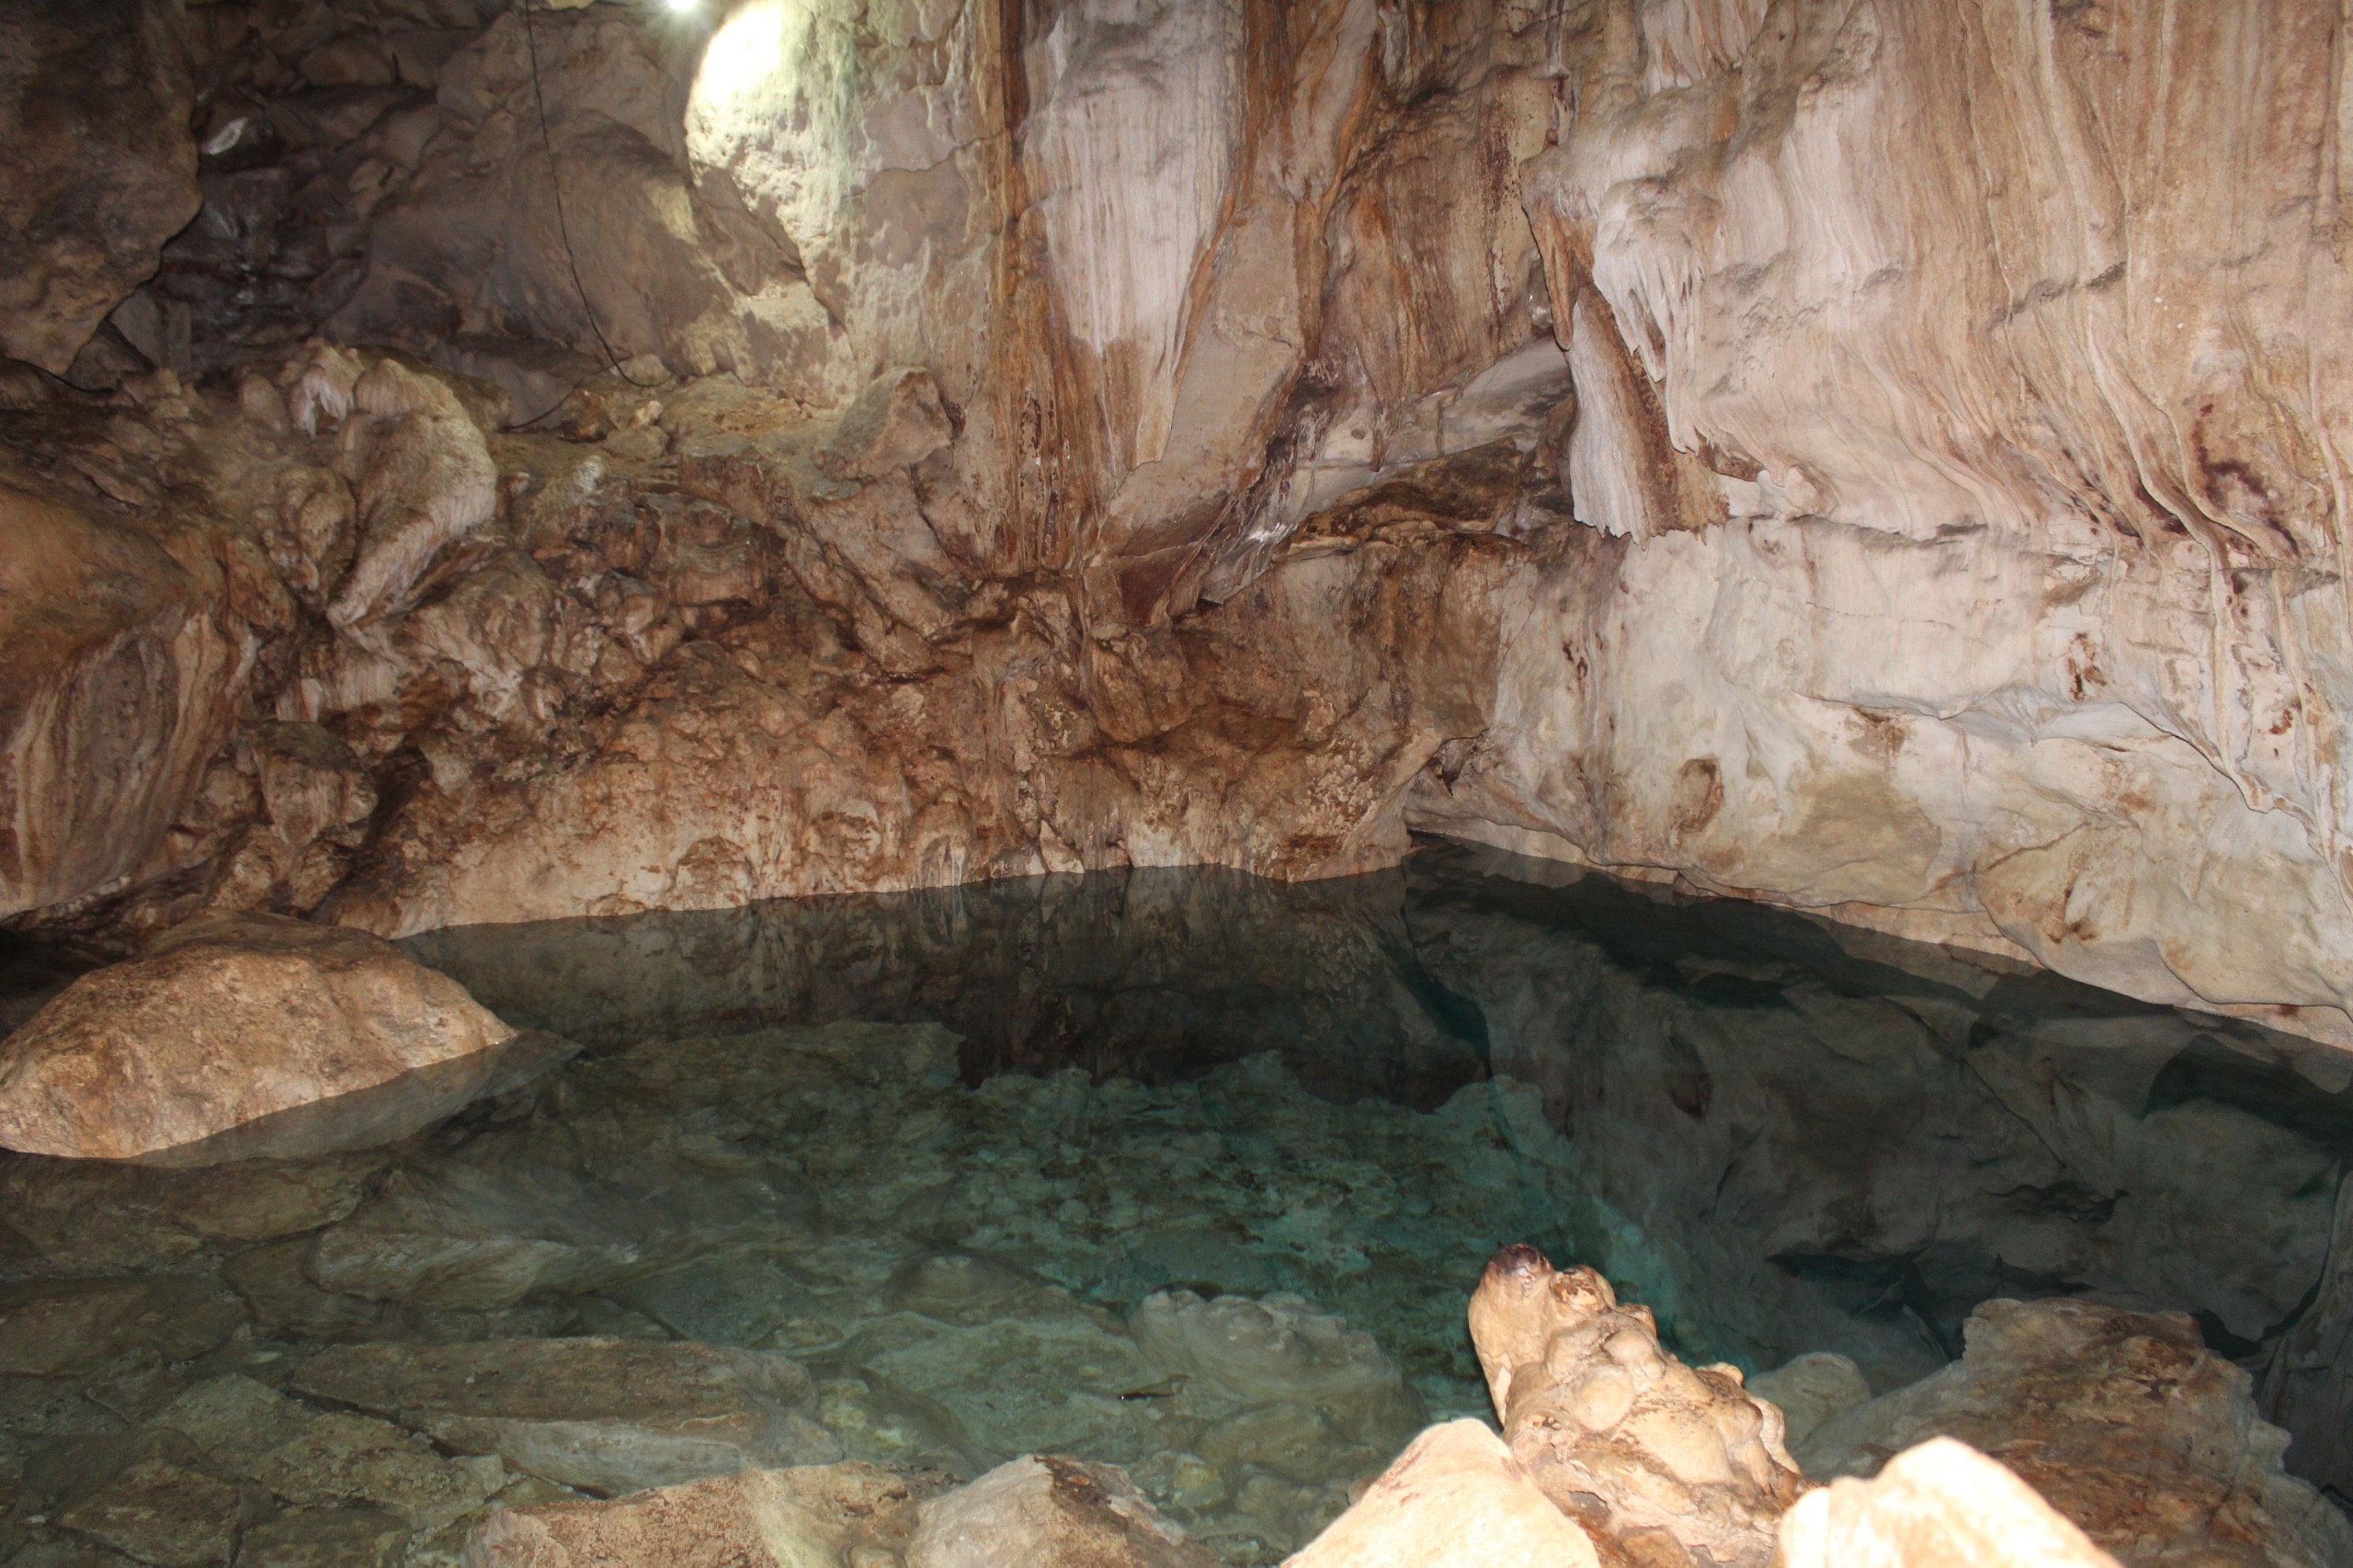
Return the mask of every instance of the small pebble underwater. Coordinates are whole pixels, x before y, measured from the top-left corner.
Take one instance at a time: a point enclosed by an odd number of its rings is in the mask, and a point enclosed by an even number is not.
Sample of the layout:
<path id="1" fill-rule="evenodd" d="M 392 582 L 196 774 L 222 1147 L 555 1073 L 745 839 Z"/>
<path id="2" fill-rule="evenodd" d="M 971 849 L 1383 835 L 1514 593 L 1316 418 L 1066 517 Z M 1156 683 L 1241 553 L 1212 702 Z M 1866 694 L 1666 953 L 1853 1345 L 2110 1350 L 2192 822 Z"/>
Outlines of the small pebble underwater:
<path id="1" fill-rule="evenodd" d="M 150 1561 L 451 1562 L 486 1507 L 845 1456 L 971 1474 L 1031 1449 L 1114 1463 L 1229 1562 L 1270 1563 L 1304 1542 L 1427 1421 L 1488 1411 L 1462 1309 L 1488 1255 L 1522 1240 L 1607 1273 L 1686 1358 L 1767 1370 L 1809 1350 L 1841 1351 L 1886 1391 L 1958 1356 L 1960 1323 L 1984 1299 L 2065 1294 L 2194 1315 L 2211 1345 L 2252 1371 L 2265 1408 L 2299 1436 L 2289 1465 L 2330 1482 L 2353 1372 L 2325 1350 L 2351 1343 L 2340 1206 L 2353 1144 L 2353 1055 L 2098 992 L 2039 971 L 1736 903 L 1696 900 L 1484 849 L 1430 842 L 1392 873 L 1283 885 L 1215 869 L 1145 871 L 425 934 L 404 944 L 513 1024 L 547 1033 L 461 1106 L 426 1085 L 284 1118 L 201 1167 L 0 1157 L 0 1561 L 78 1565 L 91 1542 Z"/>

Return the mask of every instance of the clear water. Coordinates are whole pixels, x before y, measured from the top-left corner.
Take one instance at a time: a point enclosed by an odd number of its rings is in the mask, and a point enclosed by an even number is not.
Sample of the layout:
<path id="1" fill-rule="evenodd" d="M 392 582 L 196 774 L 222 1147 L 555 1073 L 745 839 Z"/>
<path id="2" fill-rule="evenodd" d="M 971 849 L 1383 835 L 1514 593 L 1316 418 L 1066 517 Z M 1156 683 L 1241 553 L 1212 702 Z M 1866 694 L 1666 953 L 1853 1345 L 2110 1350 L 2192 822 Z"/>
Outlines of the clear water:
<path id="1" fill-rule="evenodd" d="M 23 1283 L 0 1303 L 0 1338 L 66 1348 L 0 1352 L 0 1561 L 63 1562 L 108 1533 L 157 1452 L 235 1491 L 181 1486 L 183 1515 L 237 1501 L 225 1551 L 261 1563 L 296 1535 L 376 1540 L 386 1562 L 449 1562 L 474 1507 L 554 1494 L 513 1451 L 491 1465 L 443 1432 L 405 1494 L 361 1464 L 220 1460 L 236 1420 L 302 1423 L 334 1403 L 305 1369 L 326 1345 L 611 1335 L 742 1346 L 795 1359 L 816 1383 L 807 1412 L 856 1457 L 969 1473 L 1028 1449 L 1116 1461 L 1233 1562 L 1270 1562 L 1305 1540 L 1422 1419 L 1483 1410 L 1461 1309 L 1487 1254 L 1512 1240 L 1596 1265 L 1652 1307 L 1686 1357 L 1765 1369 L 1805 1350 L 1842 1350 L 1885 1389 L 1957 1355 L 1961 1321 L 1984 1298 L 2065 1293 L 2191 1313 L 2299 1432 L 2290 1464 L 2341 1488 L 2347 1336 L 2329 1235 L 2353 1140 L 2353 1058 L 1983 961 L 1736 903 L 1699 902 L 1458 846 L 1428 845 L 1396 873 L 1294 887 L 1215 871 L 1151 872 L 429 934 L 407 944 L 511 1021 L 577 1041 L 582 1053 L 376 1146 L 303 1154 L 297 1124 L 261 1158 L 187 1170 L 0 1161 L 0 1267 L 17 1282 L 106 1277 L 181 1290 L 147 1329 L 58 1325 L 76 1311 L 122 1320 L 121 1297 Z M 194 1452 L 155 1446 L 160 1429 L 210 1433 Z M 199 1346 L 205 1311 L 241 1325 Z"/>

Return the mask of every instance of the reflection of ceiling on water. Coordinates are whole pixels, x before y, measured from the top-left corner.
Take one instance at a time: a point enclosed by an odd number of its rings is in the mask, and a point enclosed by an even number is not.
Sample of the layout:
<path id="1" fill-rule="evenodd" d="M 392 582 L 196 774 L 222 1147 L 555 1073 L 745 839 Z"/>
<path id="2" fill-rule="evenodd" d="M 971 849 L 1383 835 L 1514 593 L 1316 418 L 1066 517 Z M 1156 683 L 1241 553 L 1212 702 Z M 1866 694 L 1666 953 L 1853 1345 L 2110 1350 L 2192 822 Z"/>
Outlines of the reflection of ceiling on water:
<path id="1" fill-rule="evenodd" d="M 1688 1338 L 1759 1366 L 1813 1347 L 1847 1350 L 1885 1385 L 1956 1355 L 1960 1321 L 1988 1297 L 2080 1293 L 2138 1308 L 2192 1311 L 2213 1344 L 2260 1371 L 2314 1295 L 2327 1256 L 2332 1199 L 2353 1142 L 2353 1061 L 2288 1037 L 2138 1003 L 2045 973 L 1735 902 L 1695 900 L 1486 850 L 1432 843 L 1397 872 L 1286 885 L 1221 870 L 1134 871 L 690 913 L 444 931 L 409 944 L 508 1018 L 610 1049 L 635 1040 L 837 1018 L 943 1021 L 961 1035 L 965 1076 L 1067 1066 L 1165 1083 L 1271 1049 L 1327 1098 L 1371 1094 L 1427 1107 L 1491 1071 L 1535 1084 L 1630 1232 L 1610 1267 L 1671 1280 Z"/>

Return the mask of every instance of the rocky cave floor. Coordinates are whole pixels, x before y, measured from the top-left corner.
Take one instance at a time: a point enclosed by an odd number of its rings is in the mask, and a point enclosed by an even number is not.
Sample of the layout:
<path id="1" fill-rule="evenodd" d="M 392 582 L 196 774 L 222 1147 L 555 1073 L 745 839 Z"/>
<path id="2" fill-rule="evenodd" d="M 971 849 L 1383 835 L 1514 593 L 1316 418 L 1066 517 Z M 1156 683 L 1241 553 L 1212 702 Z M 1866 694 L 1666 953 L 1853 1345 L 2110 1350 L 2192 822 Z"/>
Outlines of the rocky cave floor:
<path id="1" fill-rule="evenodd" d="M 2353 1130 L 2342 1086 L 2303 1079 L 2250 1034 L 2231 1050 L 2170 1015 L 2033 977 L 2001 977 L 1880 937 L 1859 958 L 1797 918 L 1677 902 L 1590 877 L 1551 888 L 1491 874 L 1527 865 L 1434 846 L 1401 874 L 1291 889 L 1227 873 L 1151 873 L 723 912 L 438 933 L 411 944 L 513 1016 L 591 1038 L 542 1049 L 456 1115 L 376 1147 L 333 1105 L 276 1121 L 261 1155 L 186 1169 L 12 1155 L 0 1164 L 0 1559 L 13 1567 L 455 1563 L 492 1512 L 766 1467 L 868 1460 L 946 1484 L 1033 1450 L 1121 1466 L 1156 1506 L 1231 1563 L 1272 1563 L 1308 1542 L 1425 1423 L 1488 1411 L 1461 1305 L 1490 1253 L 1518 1240 L 1598 1263 L 1652 1309 L 1686 1359 L 1790 1369 L 1757 1383 L 1790 1410 L 1791 1448 L 1814 1474 L 1838 1473 L 1886 1431 L 1815 1426 L 1871 1394 L 1905 1420 L 1984 1295 L 2087 1294 L 2130 1307 L 2188 1307 L 2259 1373 L 2330 1343 L 2332 1173 Z M 2195 1348 L 2200 1331 L 2175 1318 L 2199 1371 L 2161 1440 L 2233 1455 L 2209 1507 L 2259 1518 L 2268 1561 L 2335 1563 L 2353 1532 L 2246 1434 L 2277 1385 Z"/>

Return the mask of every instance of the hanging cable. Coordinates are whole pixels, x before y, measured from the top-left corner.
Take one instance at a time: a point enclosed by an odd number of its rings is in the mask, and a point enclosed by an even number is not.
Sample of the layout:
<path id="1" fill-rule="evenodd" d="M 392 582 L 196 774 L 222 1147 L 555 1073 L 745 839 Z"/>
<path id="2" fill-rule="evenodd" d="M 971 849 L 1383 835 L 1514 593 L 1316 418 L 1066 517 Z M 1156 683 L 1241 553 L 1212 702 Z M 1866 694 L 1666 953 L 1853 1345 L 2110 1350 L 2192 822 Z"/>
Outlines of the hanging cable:
<path id="1" fill-rule="evenodd" d="M 527 50 L 541 142 L 551 167 L 551 187 L 569 274 L 590 331 L 604 354 L 608 369 L 623 381 L 642 391 L 663 386 L 662 381 L 641 381 L 629 373 L 601 329 L 581 278 L 575 251 L 570 235 L 558 161 L 552 145 L 536 45 L 532 0 L 519 0 L 526 34 Z M 598 372 L 593 372 L 574 382 L 551 405 L 528 419 L 512 422 L 506 426 L 510 430 L 523 428 L 552 415 Z"/>

